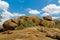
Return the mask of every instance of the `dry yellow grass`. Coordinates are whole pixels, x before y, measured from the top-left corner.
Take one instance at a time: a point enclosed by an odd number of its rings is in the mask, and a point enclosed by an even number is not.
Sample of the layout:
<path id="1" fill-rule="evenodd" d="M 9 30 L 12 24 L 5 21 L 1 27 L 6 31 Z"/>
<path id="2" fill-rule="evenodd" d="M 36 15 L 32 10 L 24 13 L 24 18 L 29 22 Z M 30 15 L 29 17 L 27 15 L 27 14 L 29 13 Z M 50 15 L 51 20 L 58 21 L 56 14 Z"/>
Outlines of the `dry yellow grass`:
<path id="1" fill-rule="evenodd" d="M 29 28 L 26 28 L 22 30 L 15 30 L 10 32 L 12 32 L 12 34 L 2 34 L 2 33 L 0 33 L 0 40 L 56 40 L 48 37 L 46 37 L 46 33 L 43 32 L 41 32 L 41 29 L 44 28 L 44 30 L 47 30 L 47 32 L 51 34 L 52 33 L 52 35 L 54 35 L 54 33 L 53 32 L 55 32 L 55 30 L 52 31 L 52 29 L 51 30 L 45 27 L 36 26 L 36 27 L 29 27 Z M 49 32 L 48 32 L 49 31 Z"/>

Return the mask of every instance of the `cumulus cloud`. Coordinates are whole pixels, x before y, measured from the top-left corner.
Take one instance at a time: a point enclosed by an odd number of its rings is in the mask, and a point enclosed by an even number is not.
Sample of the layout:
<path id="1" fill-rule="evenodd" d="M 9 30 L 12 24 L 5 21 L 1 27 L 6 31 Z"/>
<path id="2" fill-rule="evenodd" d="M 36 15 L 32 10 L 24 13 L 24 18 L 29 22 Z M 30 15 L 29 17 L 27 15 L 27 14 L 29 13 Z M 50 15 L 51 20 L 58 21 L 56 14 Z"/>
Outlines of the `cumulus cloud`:
<path id="1" fill-rule="evenodd" d="M 49 15 L 53 17 L 53 19 L 60 18 L 60 17 L 54 17 L 51 15 L 59 15 L 60 13 L 60 6 L 58 6 L 54 4 L 50 4 L 46 6 L 42 9 L 43 13 L 42 16 L 46 16 Z"/>
<path id="2" fill-rule="evenodd" d="M 60 17 L 52 17 L 52 19 L 56 19 L 60 18 Z"/>
<path id="3" fill-rule="evenodd" d="M 13 16 L 25 16 L 25 14 L 13 13 Z"/>
<path id="4" fill-rule="evenodd" d="M 46 6 L 41 10 L 44 11 L 45 13 L 52 14 L 59 14 L 60 12 L 60 6 L 58 6 L 54 4 L 51 4 Z"/>
<path id="5" fill-rule="evenodd" d="M 0 1 L 0 9 L 3 10 L 7 10 L 9 8 L 9 4 L 8 3 L 4 1 Z"/>
<path id="6" fill-rule="evenodd" d="M 25 14 L 13 13 L 12 13 L 8 11 L 4 11 L 4 13 L 3 11 L 1 15 L 3 18 L 7 18 L 7 20 L 12 18 L 10 17 L 16 17 L 14 16 L 18 17 L 21 16 L 25 16 Z"/>
<path id="7" fill-rule="evenodd" d="M 33 10 L 29 8 L 27 9 L 29 14 L 40 14 L 40 11 L 36 10 Z"/>
<path id="8" fill-rule="evenodd" d="M 7 11 L 3 11 L 5 12 L 2 12 L 1 16 L 4 18 L 0 19 L 3 21 L 1 23 L 0 21 L 0 25 L 2 25 L 4 21 L 5 22 L 7 20 L 11 19 L 12 17 L 16 17 L 25 16 L 25 14 L 13 13 Z"/>
<path id="9" fill-rule="evenodd" d="M 0 0 L 0 10 L 4 10 L 3 11 L 1 15 L 2 17 L 1 21 L 2 20 L 0 23 L 1 26 L 3 23 L 4 22 L 7 20 L 11 19 L 13 17 L 25 16 L 25 14 L 16 13 L 12 13 L 8 11 L 7 11 L 9 7 L 9 4 L 7 2 L 3 1 Z"/>
<path id="10" fill-rule="evenodd" d="M 45 13 L 44 13 L 40 16 L 49 16 L 51 14 Z"/>
<path id="11" fill-rule="evenodd" d="M 58 0 L 58 3 L 60 3 L 60 0 Z"/>
<path id="12" fill-rule="evenodd" d="M 5 12 L 2 12 L 1 16 L 2 14 L 2 17 L 7 17 L 5 18 L 9 17 L 14 16 L 14 15 L 7 11 L 3 11 Z"/>
<path id="13" fill-rule="evenodd" d="M 17 16 L 15 17 L 24 16 L 26 15 L 24 14 L 16 13 L 12 13 L 8 11 L 3 11 L 5 12 L 2 12 L 1 16 L 4 18 L 9 18 Z"/>

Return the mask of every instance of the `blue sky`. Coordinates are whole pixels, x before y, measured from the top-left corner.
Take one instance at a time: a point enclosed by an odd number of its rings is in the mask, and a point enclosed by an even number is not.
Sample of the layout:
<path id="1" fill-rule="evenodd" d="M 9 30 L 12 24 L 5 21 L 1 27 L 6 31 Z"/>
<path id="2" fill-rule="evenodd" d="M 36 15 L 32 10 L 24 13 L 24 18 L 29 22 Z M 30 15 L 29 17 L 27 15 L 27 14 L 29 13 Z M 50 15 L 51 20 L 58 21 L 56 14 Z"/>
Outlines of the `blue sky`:
<path id="1" fill-rule="evenodd" d="M 8 10 L 11 12 L 15 12 L 24 13 L 27 11 L 23 10 L 29 8 L 41 11 L 43 7 L 44 7 L 49 4 L 58 4 L 57 0 L 3 0 L 9 3 L 9 5 L 10 5 Z"/>
<path id="2" fill-rule="evenodd" d="M 27 10 L 29 8 L 33 10 L 37 10 L 40 11 L 46 6 L 50 4 L 54 4 L 59 5 L 58 0 L 2 0 L 5 1 L 9 3 L 9 6 L 8 11 L 14 13 L 20 13 L 28 15 L 30 15 Z M 42 13 L 38 14 L 35 15 L 37 16 L 42 16 L 40 15 L 44 13 Z M 60 16 L 60 15 L 52 15 L 55 16 Z"/>
<path id="3" fill-rule="evenodd" d="M 2 22 L 7 21 L 5 20 L 10 19 L 14 17 L 25 16 L 25 15 L 29 16 L 32 15 L 37 16 L 41 18 L 44 16 L 50 15 L 51 16 L 56 19 L 56 18 L 60 18 L 60 0 L 0 0 L 0 14 L 1 14 L 3 18 L 2 17 Z"/>

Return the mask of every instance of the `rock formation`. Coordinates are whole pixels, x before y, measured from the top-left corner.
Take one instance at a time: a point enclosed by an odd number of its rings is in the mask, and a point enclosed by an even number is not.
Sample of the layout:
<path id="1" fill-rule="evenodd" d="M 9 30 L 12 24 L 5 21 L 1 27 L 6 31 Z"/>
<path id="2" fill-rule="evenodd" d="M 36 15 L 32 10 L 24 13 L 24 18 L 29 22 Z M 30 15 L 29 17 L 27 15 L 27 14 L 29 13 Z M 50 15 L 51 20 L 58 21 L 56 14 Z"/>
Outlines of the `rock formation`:
<path id="1" fill-rule="evenodd" d="M 53 24 L 52 25 L 54 24 L 54 21 L 53 21 L 51 16 L 47 16 L 43 17 L 43 19 L 38 18 L 40 17 L 34 16 L 22 16 L 18 18 L 15 18 L 8 20 L 3 23 L 3 28 L 8 29 L 10 30 L 11 28 L 11 30 L 19 27 L 22 28 L 24 28 L 34 26 L 45 26 Z"/>
<path id="2" fill-rule="evenodd" d="M 50 16 L 44 16 L 43 19 L 48 21 L 52 21 L 52 17 Z"/>
<path id="3" fill-rule="evenodd" d="M 14 30 L 17 26 L 18 28 L 18 24 L 14 23 L 16 21 L 12 22 L 12 20 L 8 20 L 4 22 L 3 27 L 5 30 Z"/>

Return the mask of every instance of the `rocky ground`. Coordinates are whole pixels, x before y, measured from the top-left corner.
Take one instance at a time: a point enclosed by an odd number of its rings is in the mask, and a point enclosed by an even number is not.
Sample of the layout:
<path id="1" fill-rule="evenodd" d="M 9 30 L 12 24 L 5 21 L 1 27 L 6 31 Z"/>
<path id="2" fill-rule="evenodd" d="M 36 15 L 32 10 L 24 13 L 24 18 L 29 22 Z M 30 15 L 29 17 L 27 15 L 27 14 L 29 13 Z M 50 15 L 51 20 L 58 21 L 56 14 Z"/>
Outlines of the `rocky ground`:
<path id="1" fill-rule="evenodd" d="M 39 17 L 35 16 L 22 16 L 18 18 L 15 18 L 8 20 L 3 23 L 2 27 L 0 27 L 0 40 L 60 40 L 60 21 L 56 20 L 52 20 L 52 17 L 50 16 L 46 16 L 41 19 Z"/>
<path id="2" fill-rule="evenodd" d="M 3 34 L 3 32 L 0 33 L 0 40 L 60 40 L 60 30 L 56 28 L 49 28 L 41 26 L 37 26 L 35 27 L 31 27 L 20 30 L 18 30 L 10 31 L 13 33 L 9 34 Z"/>

